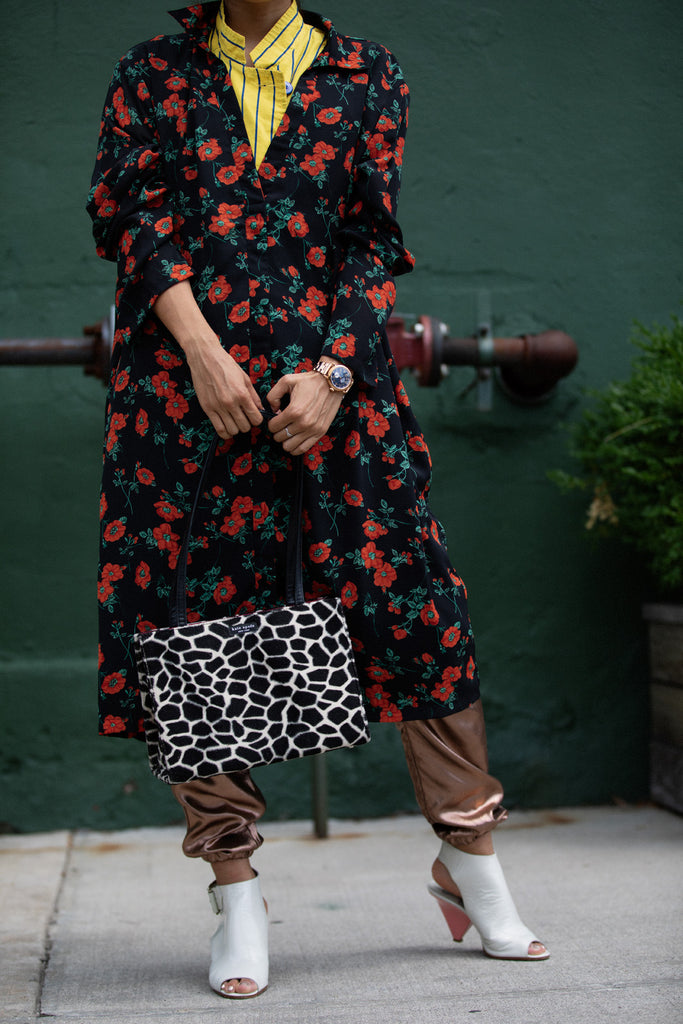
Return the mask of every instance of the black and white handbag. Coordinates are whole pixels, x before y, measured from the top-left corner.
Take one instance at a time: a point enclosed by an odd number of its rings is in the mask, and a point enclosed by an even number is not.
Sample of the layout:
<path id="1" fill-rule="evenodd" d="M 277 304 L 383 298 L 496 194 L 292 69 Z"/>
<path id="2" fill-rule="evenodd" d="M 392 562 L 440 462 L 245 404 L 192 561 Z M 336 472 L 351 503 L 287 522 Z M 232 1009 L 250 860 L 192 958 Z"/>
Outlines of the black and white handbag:
<path id="1" fill-rule="evenodd" d="M 205 460 L 179 557 L 170 610 L 170 625 L 137 635 L 134 643 L 151 771 L 165 783 L 179 783 L 366 743 L 370 738 L 348 631 L 339 598 L 327 598 L 304 602 L 302 574 L 302 520 L 303 476 L 301 458 L 296 459 L 295 489 L 287 546 L 286 604 L 266 611 L 187 624 L 186 600 L 187 557 L 195 512 L 217 444 L 216 437 Z"/>

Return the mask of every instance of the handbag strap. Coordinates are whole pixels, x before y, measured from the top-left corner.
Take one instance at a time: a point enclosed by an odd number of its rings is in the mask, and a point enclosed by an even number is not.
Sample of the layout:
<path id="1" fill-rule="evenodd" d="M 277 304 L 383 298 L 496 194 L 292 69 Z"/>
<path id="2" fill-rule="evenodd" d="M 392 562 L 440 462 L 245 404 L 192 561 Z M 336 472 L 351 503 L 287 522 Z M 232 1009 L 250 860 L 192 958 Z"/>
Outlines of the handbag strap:
<path id="1" fill-rule="evenodd" d="M 285 601 L 289 605 L 300 605 L 304 603 L 302 563 L 303 473 L 303 458 L 293 457 L 295 478 L 293 496 L 287 540 Z M 189 549 L 195 515 L 219 441 L 217 434 L 210 445 L 203 463 L 187 524 L 182 546 L 178 557 L 177 566 L 170 597 L 169 622 L 171 627 L 184 626 L 187 622 L 187 573 Z"/>

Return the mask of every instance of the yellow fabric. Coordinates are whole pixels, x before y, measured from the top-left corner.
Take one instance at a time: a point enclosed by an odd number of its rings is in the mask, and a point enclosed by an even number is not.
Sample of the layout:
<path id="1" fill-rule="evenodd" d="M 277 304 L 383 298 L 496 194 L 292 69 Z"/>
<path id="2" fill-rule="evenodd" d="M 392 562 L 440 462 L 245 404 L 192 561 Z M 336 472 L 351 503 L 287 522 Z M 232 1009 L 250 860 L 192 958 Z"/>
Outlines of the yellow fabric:
<path id="1" fill-rule="evenodd" d="M 225 63 L 240 106 L 256 164 L 260 166 L 268 147 L 282 120 L 292 93 L 300 77 L 311 65 L 325 44 L 326 34 L 321 30 L 305 23 L 296 3 L 292 2 L 289 8 L 250 54 L 254 67 L 246 65 L 245 38 L 233 30 L 226 21 L 222 2 L 209 41 L 211 51 Z"/>

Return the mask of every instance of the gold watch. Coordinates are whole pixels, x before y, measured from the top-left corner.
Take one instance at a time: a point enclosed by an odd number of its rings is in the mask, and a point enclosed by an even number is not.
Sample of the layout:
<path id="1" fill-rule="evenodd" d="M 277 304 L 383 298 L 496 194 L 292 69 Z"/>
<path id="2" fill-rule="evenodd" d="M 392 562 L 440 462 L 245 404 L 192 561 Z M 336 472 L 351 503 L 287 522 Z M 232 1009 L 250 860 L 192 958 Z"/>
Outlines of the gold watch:
<path id="1" fill-rule="evenodd" d="M 323 359 L 316 364 L 314 370 L 326 378 L 330 390 L 336 393 L 345 394 L 350 390 L 353 385 L 354 381 L 352 373 L 345 365 L 329 362 Z"/>

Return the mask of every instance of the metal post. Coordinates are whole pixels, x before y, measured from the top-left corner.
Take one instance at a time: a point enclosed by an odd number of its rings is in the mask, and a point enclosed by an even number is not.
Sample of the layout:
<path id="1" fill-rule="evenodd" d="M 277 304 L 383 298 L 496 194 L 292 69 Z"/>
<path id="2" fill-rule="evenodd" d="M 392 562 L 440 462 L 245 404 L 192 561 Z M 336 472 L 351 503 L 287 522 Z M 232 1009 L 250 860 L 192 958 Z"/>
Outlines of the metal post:
<path id="1" fill-rule="evenodd" d="M 327 778 L 327 768 L 324 753 L 311 757 L 312 795 L 312 807 L 314 831 L 317 838 L 323 839 L 328 837 L 328 801 Z"/>

